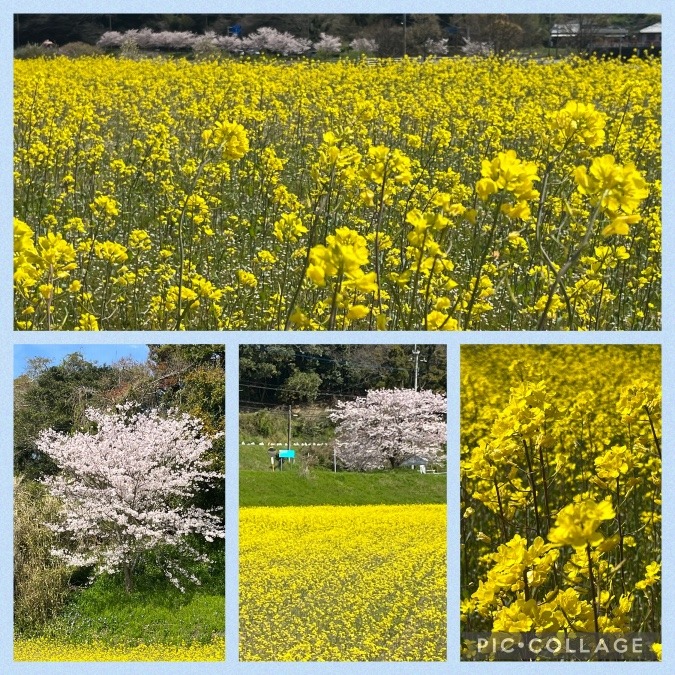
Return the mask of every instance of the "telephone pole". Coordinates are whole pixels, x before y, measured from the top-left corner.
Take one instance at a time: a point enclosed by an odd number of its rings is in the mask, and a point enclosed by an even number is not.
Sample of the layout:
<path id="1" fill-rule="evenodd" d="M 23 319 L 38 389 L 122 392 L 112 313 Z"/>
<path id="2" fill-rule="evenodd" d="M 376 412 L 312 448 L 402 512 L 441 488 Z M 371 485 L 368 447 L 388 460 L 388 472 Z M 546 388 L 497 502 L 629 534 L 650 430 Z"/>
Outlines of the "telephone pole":
<path id="1" fill-rule="evenodd" d="M 414 380 L 414 389 L 416 393 L 418 389 L 418 381 L 419 361 L 420 351 L 418 348 L 417 344 L 414 344 L 414 349 L 412 353 L 415 359 Z"/>
<path id="2" fill-rule="evenodd" d="M 287 449 L 289 449 L 290 451 L 291 445 L 291 424 L 292 412 L 292 408 L 291 404 L 289 404 L 288 409 L 288 413 L 287 436 Z"/>
<path id="3" fill-rule="evenodd" d="M 403 13 L 403 52 L 404 58 L 407 54 L 407 14 Z"/>

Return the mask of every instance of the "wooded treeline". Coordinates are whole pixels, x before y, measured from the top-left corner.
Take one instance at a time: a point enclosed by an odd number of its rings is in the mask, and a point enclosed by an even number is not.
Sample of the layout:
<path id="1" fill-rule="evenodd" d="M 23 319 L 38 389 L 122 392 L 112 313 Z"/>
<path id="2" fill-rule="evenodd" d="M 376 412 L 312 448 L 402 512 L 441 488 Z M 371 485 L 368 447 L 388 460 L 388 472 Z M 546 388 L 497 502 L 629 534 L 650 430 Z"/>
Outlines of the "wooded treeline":
<path id="1" fill-rule="evenodd" d="M 209 31 L 224 35 L 238 30 L 243 37 L 266 25 L 316 42 L 322 32 L 338 36 L 346 43 L 357 37 L 376 38 L 381 56 L 400 56 L 405 48 L 409 55 L 421 54 L 426 40 L 448 39 L 450 47 L 460 47 L 465 39 L 490 42 L 496 50 L 547 46 L 552 26 L 556 24 L 578 22 L 589 29 L 580 33 L 580 38 L 593 36 L 590 27 L 614 25 L 636 31 L 660 19 L 659 15 L 647 14 L 405 14 L 16 14 L 14 18 L 14 45 L 39 44 L 48 39 L 59 46 L 74 42 L 94 44 L 105 31 L 123 31 L 146 28 L 156 31 L 189 31 L 199 34 Z"/>
<path id="2" fill-rule="evenodd" d="M 144 364 L 124 358 L 112 365 L 102 365 L 88 361 L 78 352 L 71 354 L 58 364 L 52 366 L 47 358 L 30 359 L 27 372 L 14 380 L 14 471 L 28 478 L 39 479 L 54 472 L 56 468 L 49 458 L 38 450 L 35 442 L 40 432 L 49 428 L 64 433 L 87 429 L 90 424 L 85 415 L 86 409 L 91 407 L 105 409 L 128 402 L 136 402 L 141 409 L 177 409 L 201 420 L 207 433 L 214 434 L 224 431 L 224 348 L 219 345 L 149 345 L 149 356 Z M 224 439 L 219 437 L 214 444 L 211 457 L 214 470 L 224 471 Z M 210 491 L 207 500 L 222 508 L 224 484 Z"/>
<path id="3" fill-rule="evenodd" d="M 328 408 L 335 400 L 364 395 L 369 389 L 392 388 L 410 388 L 414 387 L 415 361 L 415 345 L 241 345 L 240 350 L 240 406 L 244 408 L 251 404 L 278 405 L 292 403 L 320 403 Z M 445 393 L 447 378 L 446 345 L 418 345 L 418 388 Z"/>

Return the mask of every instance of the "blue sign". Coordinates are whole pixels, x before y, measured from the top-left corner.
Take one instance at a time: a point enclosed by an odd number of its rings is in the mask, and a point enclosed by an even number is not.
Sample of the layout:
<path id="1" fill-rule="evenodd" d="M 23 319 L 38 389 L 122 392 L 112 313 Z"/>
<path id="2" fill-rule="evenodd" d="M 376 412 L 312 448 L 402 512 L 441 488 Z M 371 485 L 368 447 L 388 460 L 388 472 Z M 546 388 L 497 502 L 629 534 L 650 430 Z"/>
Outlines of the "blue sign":
<path id="1" fill-rule="evenodd" d="M 228 30 L 229 34 L 232 35 L 240 36 L 242 31 L 242 26 L 239 24 L 235 24 L 231 26 L 230 26 Z"/>
<path id="2" fill-rule="evenodd" d="M 295 450 L 293 449 L 283 449 L 279 451 L 279 457 L 282 458 L 287 458 L 294 459 L 295 457 Z"/>

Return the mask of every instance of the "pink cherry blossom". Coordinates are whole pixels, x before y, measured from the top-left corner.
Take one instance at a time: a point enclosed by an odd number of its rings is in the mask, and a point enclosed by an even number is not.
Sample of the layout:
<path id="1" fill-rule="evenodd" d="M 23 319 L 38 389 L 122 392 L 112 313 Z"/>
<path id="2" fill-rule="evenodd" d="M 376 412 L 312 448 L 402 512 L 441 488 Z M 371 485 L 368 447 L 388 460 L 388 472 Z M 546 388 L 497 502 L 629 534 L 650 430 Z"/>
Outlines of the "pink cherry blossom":
<path id="1" fill-rule="evenodd" d="M 348 469 L 367 470 L 398 467 L 407 459 L 418 457 L 430 463 L 444 461 L 446 442 L 446 400 L 444 396 L 430 391 L 416 391 L 412 389 L 370 390 L 366 396 L 355 400 L 338 402 L 330 417 L 336 424 L 336 455 Z"/>
<path id="2" fill-rule="evenodd" d="M 96 574 L 123 572 L 127 592 L 132 590 L 134 572 L 142 557 L 149 553 L 162 554 L 170 550 L 173 554 L 160 562 L 168 578 L 182 590 L 180 578 L 195 581 L 194 577 L 178 560 L 187 555 L 193 560 L 206 560 L 187 541 L 188 535 L 200 535 L 208 541 L 225 537 L 221 515 L 190 505 L 199 485 L 223 476 L 210 470 L 203 456 L 211 447 L 211 439 L 203 434 L 200 421 L 188 415 L 171 411 L 162 415 L 157 409 L 139 413 L 128 404 L 111 413 L 89 408 L 85 415 L 97 427 L 95 432 L 76 432 L 70 436 L 50 429 L 42 432 L 37 441 L 37 448 L 51 457 L 59 468 L 59 474 L 43 480 L 49 490 L 62 504 L 62 517 L 53 529 L 61 534 L 63 546 L 52 553 L 72 566 L 94 565 Z"/>

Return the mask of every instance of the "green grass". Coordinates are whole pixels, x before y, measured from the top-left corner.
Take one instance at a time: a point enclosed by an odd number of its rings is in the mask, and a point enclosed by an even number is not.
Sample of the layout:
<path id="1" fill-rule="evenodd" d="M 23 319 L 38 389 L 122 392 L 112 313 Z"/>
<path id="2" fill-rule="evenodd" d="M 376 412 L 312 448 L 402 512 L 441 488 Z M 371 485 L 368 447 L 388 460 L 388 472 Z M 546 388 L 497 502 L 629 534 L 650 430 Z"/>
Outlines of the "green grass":
<path id="1" fill-rule="evenodd" d="M 240 441 L 247 443 L 254 442 L 261 445 L 240 447 L 239 468 L 246 470 L 265 470 L 269 468 L 269 457 L 266 449 L 272 445 L 278 448 L 277 443 L 287 444 L 288 432 L 288 419 L 282 407 L 269 410 L 263 410 L 253 413 L 239 413 L 239 427 Z M 311 451 L 314 456 L 325 454 L 328 450 L 323 444 L 331 442 L 334 437 L 333 423 L 329 420 L 327 410 L 310 406 L 294 408 L 291 427 L 291 447 L 305 452 L 308 446 L 302 444 L 314 446 Z"/>
<path id="2" fill-rule="evenodd" d="M 240 441 L 244 443 L 257 443 L 253 446 L 248 445 L 240 446 L 239 463 L 239 470 L 270 471 L 270 459 L 267 451 L 268 447 L 280 448 L 279 443 L 287 446 L 288 430 L 288 419 L 284 410 L 279 407 L 268 410 L 263 410 L 253 413 L 240 413 L 239 418 Z M 327 410 L 314 406 L 306 406 L 302 408 L 294 406 L 291 431 L 291 447 L 296 449 L 298 457 L 311 455 L 312 463 L 321 465 L 325 467 L 332 466 L 332 456 L 330 447 L 324 444 L 332 442 L 334 435 L 334 427 L 328 416 Z"/>
<path id="3" fill-rule="evenodd" d="M 239 461 L 239 471 L 249 471 L 272 472 L 268 447 L 274 447 L 276 451 L 286 447 L 285 441 L 282 446 L 266 443 L 262 445 L 248 446 L 240 446 Z M 291 440 L 291 445 L 296 451 L 296 469 L 307 462 L 307 454 L 311 457 L 310 461 L 313 466 L 322 466 L 326 468 L 332 468 L 332 450 L 330 446 L 318 445 L 311 447 L 303 446 L 304 441 L 300 439 Z M 314 441 L 314 443 L 321 443 L 321 441 Z M 286 470 L 286 464 L 283 469 Z"/>
<path id="4" fill-rule="evenodd" d="M 41 634 L 47 637 L 81 643 L 99 640 L 111 645 L 120 644 L 128 646 L 141 643 L 154 644 L 209 643 L 215 634 L 224 635 L 224 574 L 215 574 L 201 586 L 195 586 L 182 593 L 157 573 L 138 575 L 134 592 L 126 594 L 119 577 L 103 576 L 89 587 L 75 592 L 65 609 Z"/>
<path id="5" fill-rule="evenodd" d="M 272 471 L 268 467 L 267 471 L 240 470 L 239 491 L 239 503 L 241 507 L 258 506 L 353 505 L 381 504 L 446 503 L 446 474 L 421 474 L 417 471 L 405 469 L 367 473 L 343 472 L 334 473 L 324 469 L 313 469 L 305 476 L 296 470 Z"/>

